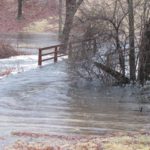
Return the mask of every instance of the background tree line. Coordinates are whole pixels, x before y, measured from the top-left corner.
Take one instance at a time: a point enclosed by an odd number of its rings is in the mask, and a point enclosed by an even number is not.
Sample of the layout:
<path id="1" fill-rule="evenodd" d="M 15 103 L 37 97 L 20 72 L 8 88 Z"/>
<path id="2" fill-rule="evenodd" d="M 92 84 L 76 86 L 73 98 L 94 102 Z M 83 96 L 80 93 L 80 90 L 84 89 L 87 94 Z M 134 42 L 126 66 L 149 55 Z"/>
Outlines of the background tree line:
<path id="1" fill-rule="evenodd" d="M 114 78 L 119 82 L 126 83 L 139 81 L 142 84 L 149 79 L 150 70 L 149 63 L 150 58 L 149 53 L 150 53 L 149 44 L 149 27 L 150 29 L 149 18 L 150 2 L 147 0 L 118 0 L 112 1 L 110 0 L 101 2 L 97 1 L 84 0 L 85 1 L 72 1 L 66 0 L 66 18 L 62 35 L 62 40 L 66 47 L 69 40 L 71 41 L 73 36 L 74 36 L 73 40 L 78 39 L 82 41 L 89 39 L 96 39 L 97 52 L 95 53 L 94 47 L 90 47 L 91 45 L 91 41 L 82 43 L 79 47 L 79 51 L 84 51 L 84 56 L 79 53 L 75 59 L 74 63 L 78 64 L 76 68 L 78 68 L 78 72 L 84 77 L 89 76 L 92 80 L 93 76 L 100 78 L 100 75 L 104 80 L 104 76 L 108 76 Z M 100 59 L 94 60 L 92 59 L 96 57 Z M 94 53 L 90 54 L 92 50 Z"/>

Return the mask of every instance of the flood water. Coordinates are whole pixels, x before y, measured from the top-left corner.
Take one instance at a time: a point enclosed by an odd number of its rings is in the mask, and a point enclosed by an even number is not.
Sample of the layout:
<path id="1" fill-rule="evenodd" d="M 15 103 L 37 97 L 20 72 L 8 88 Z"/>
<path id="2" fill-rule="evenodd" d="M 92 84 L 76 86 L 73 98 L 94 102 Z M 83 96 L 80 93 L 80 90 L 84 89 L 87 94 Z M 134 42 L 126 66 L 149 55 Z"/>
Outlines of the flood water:
<path id="1" fill-rule="evenodd" d="M 0 40 L 7 42 L 10 44 L 16 49 L 29 52 L 32 54 L 37 53 L 37 49 L 43 47 L 48 47 L 48 46 L 60 43 L 58 40 L 58 35 L 55 33 L 31 33 L 21 32 L 19 33 L 1 33 L 0 36 Z"/>
<path id="2" fill-rule="evenodd" d="M 0 80 L 0 136 L 4 136 L 13 131 L 20 131 L 59 134 L 80 134 L 97 135 L 105 133 L 107 131 L 116 131 L 120 130 L 127 131 L 137 131 L 143 129 L 150 130 L 150 104 L 140 104 L 140 98 L 137 98 L 137 89 L 130 87 L 109 87 L 101 85 L 99 81 L 95 83 L 88 82 L 74 75 L 67 62 L 67 60 L 63 60 L 56 64 L 52 64 L 26 72 L 5 78 Z M 37 37 L 36 41 L 38 44 L 41 39 Z M 144 112 L 139 111 L 142 105 Z M 58 40 L 54 40 L 50 42 L 55 42 Z M 37 47 L 41 47 L 41 45 L 36 45 Z M 44 46 L 49 43 L 45 42 Z M 34 37 L 33 39 L 30 41 L 34 41 Z"/>
<path id="3" fill-rule="evenodd" d="M 139 112 L 140 106 L 143 105 L 144 109 L 148 110 L 150 106 L 147 104 L 140 104 L 135 96 L 136 94 L 134 90 L 130 87 L 126 88 L 114 87 L 110 87 L 95 85 L 89 82 L 87 82 L 77 77 L 74 77 L 68 68 L 66 61 L 63 61 L 56 64 L 53 64 L 27 72 L 10 77 L 1 80 L 0 91 L 0 133 L 5 134 L 12 131 L 22 131 L 51 133 L 62 134 L 60 133 L 69 134 L 100 134 L 106 131 L 114 131 L 119 130 L 134 131 L 142 129 L 150 130 L 150 113 L 146 111 L 142 113 Z"/>

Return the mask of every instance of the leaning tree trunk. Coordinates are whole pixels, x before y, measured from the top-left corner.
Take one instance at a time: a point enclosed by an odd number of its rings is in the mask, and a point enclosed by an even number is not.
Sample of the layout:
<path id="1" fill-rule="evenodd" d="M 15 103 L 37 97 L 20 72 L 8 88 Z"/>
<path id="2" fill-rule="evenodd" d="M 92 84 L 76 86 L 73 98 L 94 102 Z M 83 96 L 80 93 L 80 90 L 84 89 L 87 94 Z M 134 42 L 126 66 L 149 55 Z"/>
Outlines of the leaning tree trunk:
<path id="1" fill-rule="evenodd" d="M 150 71 L 150 21 L 146 23 L 145 26 L 143 33 L 142 40 L 141 39 L 141 44 L 139 56 L 139 67 L 138 78 L 140 82 L 140 84 L 142 84 L 143 85 L 145 81 L 149 79 Z"/>
<path id="2" fill-rule="evenodd" d="M 125 84 L 129 84 L 130 82 L 130 80 L 122 74 L 119 72 L 115 70 L 114 70 L 108 66 L 102 64 L 97 62 L 94 63 L 96 67 L 101 69 L 113 77 L 120 83 Z"/>
<path id="3" fill-rule="evenodd" d="M 23 0 L 18 0 L 18 11 L 17 18 L 18 20 L 22 18 L 22 10 Z"/>

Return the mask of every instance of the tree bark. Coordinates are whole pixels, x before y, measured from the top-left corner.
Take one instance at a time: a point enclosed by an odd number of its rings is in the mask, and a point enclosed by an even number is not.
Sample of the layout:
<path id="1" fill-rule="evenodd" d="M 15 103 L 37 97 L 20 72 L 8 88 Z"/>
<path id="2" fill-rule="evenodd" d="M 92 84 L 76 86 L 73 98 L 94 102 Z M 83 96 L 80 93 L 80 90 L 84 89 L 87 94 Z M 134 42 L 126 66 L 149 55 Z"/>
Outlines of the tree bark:
<path id="1" fill-rule="evenodd" d="M 127 0 L 128 4 L 129 20 L 129 46 L 130 50 L 129 54 L 129 58 L 130 74 L 130 80 L 134 82 L 135 82 L 136 78 L 136 73 L 135 58 L 135 45 L 134 40 L 135 36 L 134 27 L 134 20 L 133 5 L 133 0 Z"/>
<path id="2" fill-rule="evenodd" d="M 62 0 L 59 0 L 59 39 L 61 39 L 62 33 L 62 27 L 63 23 L 62 16 L 63 8 L 63 4 Z"/>
<path id="3" fill-rule="evenodd" d="M 139 63 L 138 76 L 138 80 L 139 80 L 141 85 L 144 85 L 144 82 L 149 79 L 150 71 L 150 21 L 146 23 L 145 26 L 143 33 L 142 40 L 141 39 L 141 44 L 139 56 Z"/>
<path id="4" fill-rule="evenodd" d="M 122 49 L 121 49 L 119 37 L 119 28 L 116 28 L 116 49 L 118 53 L 119 57 L 119 62 L 122 74 L 125 76 L 125 60 Z"/>
<path id="5" fill-rule="evenodd" d="M 68 40 L 69 42 L 69 37 L 73 24 L 74 17 L 76 12 L 83 1 L 84 0 L 66 0 L 66 15 L 65 22 L 62 34 L 62 42 L 64 43 L 64 47 L 63 45 L 62 49 L 64 52 L 67 50 Z"/>
<path id="6" fill-rule="evenodd" d="M 17 18 L 19 21 L 22 17 L 22 12 L 23 0 L 18 0 L 18 11 Z"/>

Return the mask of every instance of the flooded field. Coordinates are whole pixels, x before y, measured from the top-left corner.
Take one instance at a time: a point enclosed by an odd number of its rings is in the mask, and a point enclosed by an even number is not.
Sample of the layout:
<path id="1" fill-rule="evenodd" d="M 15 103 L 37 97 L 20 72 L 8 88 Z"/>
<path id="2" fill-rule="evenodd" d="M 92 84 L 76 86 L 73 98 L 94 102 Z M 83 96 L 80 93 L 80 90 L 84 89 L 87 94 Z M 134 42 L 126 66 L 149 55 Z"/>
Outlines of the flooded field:
<path id="1" fill-rule="evenodd" d="M 147 104 L 140 104 L 135 96 L 134 91 L 132 88 L 128 90 L 127 88 L 113 87 L 95 86 L 90 83 L 84 81 L 75 77 L 73 77 L 69 70 L 65 61 L 57 63 L 42 68 L 33 70 L 11 77 L 5 78 L 1 80 L 0 91 L 0 116 L 1 120 L 0 125 L 0 133 L 4 135 L 7 132 L 16 131 L 31 131 L 48 133 L 83 134 L 100 134 L 106 131 L 117 130 L 126 130 L 128 131 L 144 129 L 150 129 L 150 118 L 148 110 L 150 106 Z M 142 105 L 146 111 L 142 113 L 138 111 Z"/>
<path id="2" fill-rule="evenodd" d="M 143 130 L 150 131 L 150 104 L 146 103 L 142 104 L 138 95 L 137 97 L 137 89 L 132 87 L 108 87 L 100 84 L 100 82 L 92 83 L 84 80 L 77 76 L 74 76 L 73 71 L 69 66 L 66 60 L 63 60 L 58 63 L 49 65 L 12 76 L 7 77 L 0 80 L 0 137 L 9 137 L 9 141 L 15 140 L 9 134 L 13 132 L 23 132 L 32 133 L 30 132 L 45 134 L 45 133 L 59 135 L 63 134 L 68 135 L 99 135 L 113 131 L 136 131 Z M 41 37 L 36 36 L 34 41 L 34 36 L 29 40 L 29 35 L 24 35 L 23 41 L 19 42 L 21 44 L 26 44 L 26 46 L 31 46 L 30 43 L 35 47 L 49 46 L 49 43 L 54 43 L 59 41 L 55 40 L 49 41 L 49 36 L 43 36 L 45 43 L 40 44 Z M 0 140 L 0 145 L 6 142 Z M 143 107 L 143 112 L 140 112 L 141 107 Z"/>

